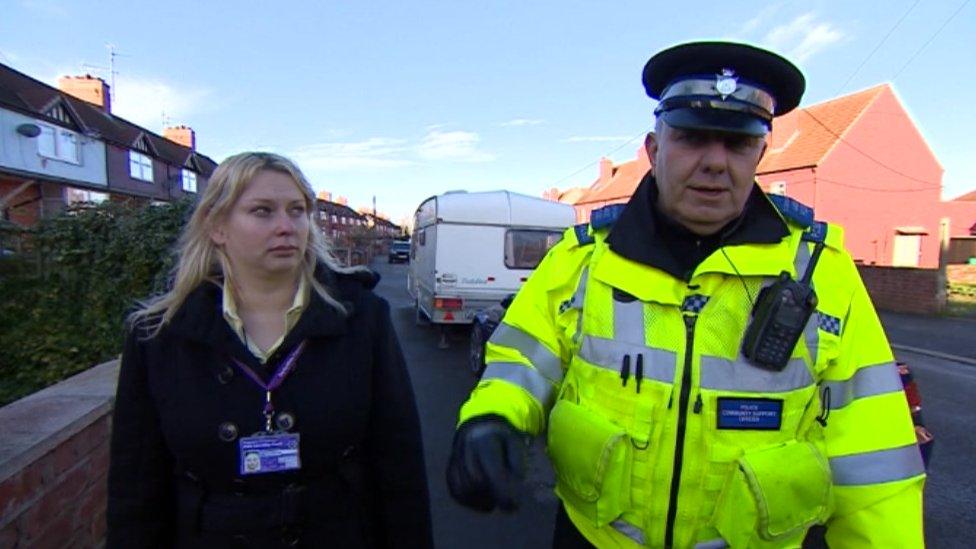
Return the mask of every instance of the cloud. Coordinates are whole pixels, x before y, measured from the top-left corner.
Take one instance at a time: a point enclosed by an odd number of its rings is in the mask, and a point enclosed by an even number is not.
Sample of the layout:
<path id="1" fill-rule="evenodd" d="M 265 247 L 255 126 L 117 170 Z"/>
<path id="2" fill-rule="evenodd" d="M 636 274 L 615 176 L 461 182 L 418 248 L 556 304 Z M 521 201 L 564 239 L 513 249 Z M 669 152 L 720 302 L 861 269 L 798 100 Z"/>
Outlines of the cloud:
<path id="1" fill-rule="evenodd" d="M 21 0 L 20 5 L 24 8 L 46 15 L 64 18 L 69 16 L 68 10 L 62 5 L 53 1 L 37 0 Z"/>
<path id="2" fill-rule="evenodd" d="M 516 118 L 499 124 L 499 126 L 504 127 L 514 127 L 531 126 L 543 124 L 545 120 L 537 119 Z"/>
<path id="3" fill-rule="evenodd" d="M 442 160 L 458 162 L 485 162 L 494 160 L 494 155 L 477 149 L 481 137 L 477 133 L 462 131 L 441 131 L 436 129 L 428 132 L 417 146 L 416 151 L 421 158 L 428 160 Z"/>
<path id="4" fill-rule="evenodd" d="M 811 12 L 796 17 L 788 23 L 773 28 L 765 37 L 764 42 L 774 50 L 785 53 L 789 58 L 802 62 L 823 50 L 830 45 L 838 42 L 845 37 L 845 33 L 829 22 L 818 22 L 815 14 Z"/>
<path id="5" fill-rule="evenodd" d="M 116 89 L 112 90 L 112 113 L 149 129 L 161 129 L 164 125 L 164 116 L 167 124 L 187 123 L 192 126 L 192 116 L 205 104 L 212 93 L 209 89 L 193 87 L 183 84 L 172 84 L 162 79 L 154 78 L 127 77 L 120 75 L 116 77 Z"/>
<path id="6" fill-rule="evenodd" d="M 632 136 L 572 136 L 563 140 L 565 142 L 571 143 L 582 142 L 622 142 L 630 140 Z"/>
<path id="7" fill-rule="evenodd" d="M 415 163 L 406 157 L 410 149 L 405 140 L 380 137 L 374 137 L 362 141 L 348 142 L 329 142 L 306 145 L 292 152 L 290 156 L 305 170 L 313 169 L 339 171 L 344 170 L 398 168 Z"/>
<path id="8" fill-rule="evenodd" d="M 20 61 L 20 56 L 10 50 L 6 50 L 0 49 L 0 61 L 2 61 L 8 65 L 12 65 Z"/>
<path id="9" fill-rule="evenodd" d="M 770 4 L 761 9 L 754 17 L 747 21 L 735 36 L 741 36 L 748 35 L 763 26 L 769 20 L 783 7 L 783 2 Z"/>
<path id="10" fill-rule="evenodd" d="M 288 153 L 305 170 L 343 171 L 362 169 L 392 169 L 435 161 L 446 162 L 485 162 L 494 160 L 494 155 L 478 149 L 480 138 L 477 133 L 462 131 L 442 131 L 430 126 L 422 139 L 412 142 L 406 139 L 383 137 L 374 137 L 357 141 L 329 141 L 304 145 Z"/>

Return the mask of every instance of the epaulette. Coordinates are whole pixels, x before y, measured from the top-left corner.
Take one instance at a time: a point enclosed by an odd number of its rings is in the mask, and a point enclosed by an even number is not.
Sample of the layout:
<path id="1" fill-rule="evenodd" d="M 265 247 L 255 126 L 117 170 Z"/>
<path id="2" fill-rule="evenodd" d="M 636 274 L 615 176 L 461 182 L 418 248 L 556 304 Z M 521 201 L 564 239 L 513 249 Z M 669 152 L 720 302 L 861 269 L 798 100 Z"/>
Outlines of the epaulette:
<path id="1" fill-rule="evenodd" d="M 589 223 L 582 223 L 574 226 L 574 230 L 578 244 L 582 246 L 582 245 L 586 245 L 591 244 L 595 241 L 594 237 L 590 235 L 588 230 L 590 225 Z"/>
<path id="2" fill-rule="evenodd" d="M 611 227 L 619 217 L 626 206 L 625 204 L 611 204 L 595 210 L 591 214 L 590 226 L 595 230 Z"/>
<path id="3" fill-rule="evenodd" d="M 770 200 L 779 211 L 782 216 L 803 228 L 809 228 L 814 222 L 814 210 L 811 208 L 797 201 L 782 195 L 767 195 Z"/>
<path id="4" fill-rule="evenodd" d="M 828 225 L 826 222 L 818 221 L 813 221 L 811 225 L 803 232 L 801 237 L 803 241 L 818 243 L 825 243 L 826 241 Z"/>

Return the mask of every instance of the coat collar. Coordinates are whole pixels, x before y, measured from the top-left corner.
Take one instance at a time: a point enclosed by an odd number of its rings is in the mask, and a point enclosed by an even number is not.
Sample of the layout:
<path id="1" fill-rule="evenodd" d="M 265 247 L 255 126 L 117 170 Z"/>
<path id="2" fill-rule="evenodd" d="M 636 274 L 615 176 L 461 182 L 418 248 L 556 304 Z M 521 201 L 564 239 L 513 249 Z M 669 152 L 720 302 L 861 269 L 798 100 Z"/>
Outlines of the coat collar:
<path id="1" fill-rule="evenodd" d="M 222 306 L 222 288 L 215 282 L 205 281 L 192 291 L 169 323 L 168 330 L 179 337 L 231 351 L 244 346 L 223 317 Z M 347 331 L 348 318 L 324 301 L 316 292 L 312 291 L 306 308 L 296 324 L 287 334 L 279 349 L 290 349 L 303 339 L 343 335 Z M 337 299 L 343 302 L 352 317 L 355 313 L 353 303 L 345 301 L 353 297 L 339 287 L 335 273 L 320 264 L 315 274 L 317 280 Z"/>
<path id="2" fill-rule="evenodd" d="M 697 267 L 715 251 L 724 246 L 733 246 L 747 244 L 777 244 L 790 234 L 788 226 L 758 186 L 754 185 L 742 214 L 715 235 L 699 237 L 657 212 L 658 187 L 652 173 L 648 171 L 606 238 L 611 251 L 626 259 L 661 270 L 680 280 L 689 280 Z"/>

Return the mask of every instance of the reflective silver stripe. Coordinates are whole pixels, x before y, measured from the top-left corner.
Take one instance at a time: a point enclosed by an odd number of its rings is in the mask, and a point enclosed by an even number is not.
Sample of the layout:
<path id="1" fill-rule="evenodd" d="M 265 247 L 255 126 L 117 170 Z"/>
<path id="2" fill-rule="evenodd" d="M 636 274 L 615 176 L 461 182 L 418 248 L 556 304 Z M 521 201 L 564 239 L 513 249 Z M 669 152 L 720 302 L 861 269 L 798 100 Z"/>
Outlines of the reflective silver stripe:
<path id="1" fill-rule="evenodd" d="M 482 376 L 481 381 L 493 379 L 503 380 L 519 386 L 529 392 L 547 410 L 554 395 L 554 386 L 538 372 L 525 364 L 517 363 L 494 362 L 488 364 Z"/>
<path id="2" fill-rule="evenodd" d="M 818 321 L 816 312 L 813 313 L 804 327 L 804 340 L 810 357 L 811 365 L 816 365 L 818 351 L 819 341 Z M 802 277 L 809 263 L 811 256 L 807 243 L 801 240 L 798 247 L 794 263 L 798 279 Z M 811 279 L 811 287 L 813 287 L 812 277 Z"/>
<path id="3" fill-rule="evenodd" d="M 798 247 L 794 260 L 794 264 L 796 272 L 796 280 L 800 280 L 805 272 L 811 258 L 807 242 L 801 240 Z"/>
<path id="4" fill-rule="evenodd" d="M 792 358 L 782 372 L 769 371 L 752 365 L 740 354 L 738 359 L 734 361 L 725 358 L 710 356 L 701 356 L 701 388 L 708 389 L 748 392 L 785 392 L 803 388 L 813 384 L 813 379 L 802 358 Z"/>
<path id="5" fill-rule="evenodd" d="M 644 534 L 642 530 L 636 526 L 622 519 L 619 519 L 612 522 L 611 525 L 616 531 L 624 535 L 640 545 L 644 545 Z"/>
<path id="6" fill-rule="evenodd" d="M 560 383 L 563 378 L 562 360 L 532 336 L 518 328 L 502 321 L 489 339 L 491 343 L 511 348 L 517 350 L 525 356 L 541 374 L 554 383 Z"/>
<path id="7" fill-rule="evenodd" d="M 620 302 L 613 298 L 614 329 L 613 336 L 615 340 L 625 342 L 636 344 L 643 345 L 645 340 L 644 333 L 644 306 L 642 302 L 636 299 L 631 302 Z"/>
<path id="8" fill-rule="evenodd" d="M 573 307 L 581 310 L 583 306 L 586 290 L 588 275 L 588 266 L 583 268 L 577 288 L 572 299 Z"/>
<path id="9" fill-rule="evenodd" d="M 822 386 L 830 388 L 830 409 L 841 409 L 857 399 L 882 394 L 900 392 L 904 390 L 897 367 L 893 361 L 860 368 L 850 379 L 842 381 L 824 381 Z"/>
<path id="10" fill-rule="evenodd" d="M 729 547 L 728 543 L 724 539 L 720 538 L 716 538 L 716 539 L 699 542 L 694 546 L 694 549 L 725 549 Z"/>
<path id="11" fill-rule="evenodd" d="M 805 325 L 803 335 L 805 343 L 809 353 L 811 365 L 816 365 L 819 343 L 818 316 L 815 311 L 810 317 Z"/>
<path id="12" fill-rule="evenodd" d="M 631 375 L 635 375 L 636 356 L 640 354 L 644 355 L 643 364 L 643 379 L 652 379 L 673 385 L 676 366 L 676 356 L 674 352 L 587 335 L 584 338 L 579 357 L 594 365 L 614 371 L 619 372 L 625 355 L 631 355 Z"/>
<path id="13" fill-rule="evenodd" d="M 908 479 L 921 475 L 925 472 L 920 450 L 915 443 L 902 447 L 831 458 L 829 459 L 834 485 L 852 486 L 874 484 Z"/>
<path id="14" fill-rule="evenodd" d="M 584 303 L 588 278 L 588 266 L 583 268 L 579 282 L 576 291 L 573 296 L 572 301 L 572 306 L 580 312 L 577 317 L 576 328 L 573 338 L 574 345 L 577 344 L 582 333 L 583 311 L 583 307 Z"/>

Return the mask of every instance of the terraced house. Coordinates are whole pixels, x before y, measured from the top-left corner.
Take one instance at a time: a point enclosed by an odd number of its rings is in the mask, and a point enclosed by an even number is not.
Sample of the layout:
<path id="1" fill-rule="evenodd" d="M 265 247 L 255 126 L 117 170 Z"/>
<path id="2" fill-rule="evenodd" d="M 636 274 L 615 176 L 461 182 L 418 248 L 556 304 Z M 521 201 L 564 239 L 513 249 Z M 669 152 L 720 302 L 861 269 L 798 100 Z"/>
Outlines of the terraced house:
<path id="1" fill-rule="evenodd" d="M 195 131 L 185 126 L 167 127 L 161 136 L 113 114 L 111 110 L 111 89 L 103 80 L 89 75 L 61 77 L 57 89 L 0 63 L 0 204 L 3 219 L 21 226 L 31 226 L 41 218 L 59 213 L 69 204 L 80 201 L 97 202 L 105 200 L 149 202 L 165 202 L 202 192 L 216 165 L 213 160 L 197 151 Z"/>

